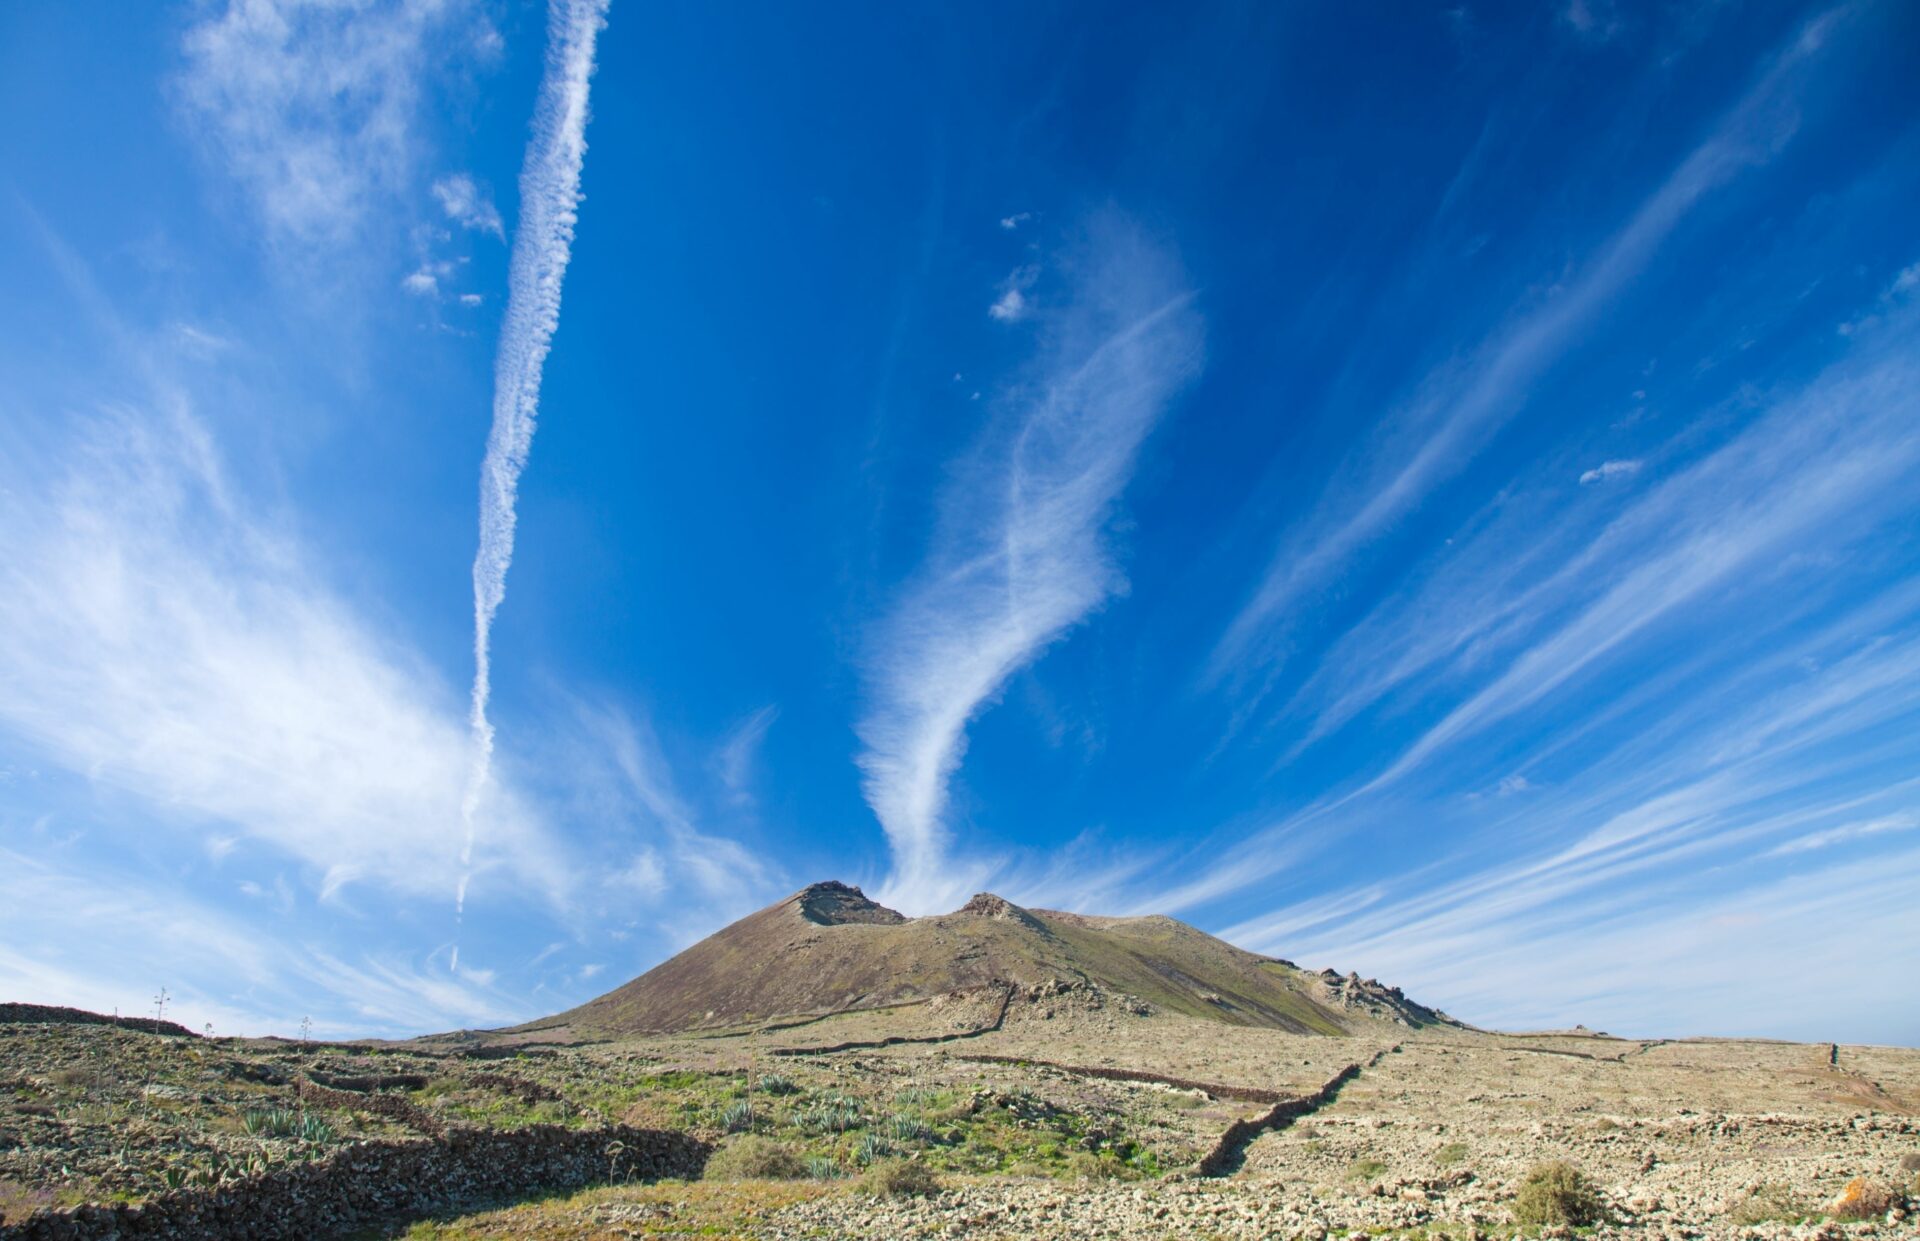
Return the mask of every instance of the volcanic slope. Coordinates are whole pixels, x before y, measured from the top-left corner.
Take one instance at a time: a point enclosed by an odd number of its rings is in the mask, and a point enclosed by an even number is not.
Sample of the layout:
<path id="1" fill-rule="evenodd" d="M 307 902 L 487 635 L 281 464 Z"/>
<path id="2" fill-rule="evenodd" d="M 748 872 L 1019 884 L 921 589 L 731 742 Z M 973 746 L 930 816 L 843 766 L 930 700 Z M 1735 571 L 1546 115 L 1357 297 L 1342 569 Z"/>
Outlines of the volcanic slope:
<path id="1" fill-rule="evenodd" d="M 1008 986 L 1028 993 L 1064 986 L 1096 988 L 1187 1017 L 1308 1034 L 1338 1035 L 1383 1020 L 1407 1027 L 1453 1022 L 1370 980 L 1303 971 L 1288 962 L 1247 952 L 1167 916 L 1105 917 L 1022 908 L 994 895 L 980 894 L 954 913 L 912 919 L 867 899 L 857 887 L 821 882 L 732 924 L 629 983 L 568 1012 L 520 1028 L 525 1031 L 566 1029 L 576 1036 L 609 1037 L 734 1028 L 785 1019 L 916 1004 L 954 993 Z"/>

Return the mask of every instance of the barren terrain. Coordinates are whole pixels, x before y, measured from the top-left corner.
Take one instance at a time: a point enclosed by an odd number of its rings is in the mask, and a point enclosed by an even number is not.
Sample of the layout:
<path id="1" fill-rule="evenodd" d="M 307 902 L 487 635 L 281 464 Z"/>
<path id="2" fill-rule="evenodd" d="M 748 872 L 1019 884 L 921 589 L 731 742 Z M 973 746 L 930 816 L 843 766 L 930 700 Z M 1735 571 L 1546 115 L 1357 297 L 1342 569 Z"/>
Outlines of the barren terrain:
<path id="1" fill-rule="evenodd" d="M 1835 1239 L 1914 1235 L 1920 1187 L 1920 1051 L 1723 1040 L 1625 1040 L 1592 1033 L 1502 1034 L 1471 1029 L 1369 980 L 1307 972 L 1235 949 L 1170 919 L 1092 919 L 1024 911 L 987 896 L 944 918 L 905 920 L 839 885 L 815 885 L 580 1010 L 501 1032 L 459 1032 L 397 1044 L 199 1038 L 174 1025 L 0 1005 L 0 1237 L 80 1240 L 126 1236 L 977 1238 L 1087 1237 L 1310 1238 L 1369 1235 Z M 892 953 L 918 963 L 917 980 L 886 979 Z M 821 960 L 843 962 L 842 979 L 809 977 Z"/>

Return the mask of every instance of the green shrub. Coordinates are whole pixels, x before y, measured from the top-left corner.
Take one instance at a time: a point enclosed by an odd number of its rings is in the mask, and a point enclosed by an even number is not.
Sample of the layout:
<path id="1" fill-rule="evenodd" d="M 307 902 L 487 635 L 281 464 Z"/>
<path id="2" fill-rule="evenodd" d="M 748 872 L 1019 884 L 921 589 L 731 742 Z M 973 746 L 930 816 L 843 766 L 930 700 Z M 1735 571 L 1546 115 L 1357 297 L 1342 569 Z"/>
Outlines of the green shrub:
<path id="1" fill-rule="evenodd" d="M 1463 1162 L 1469 1154 L 1469 1149 L 1465 1143 L 1455 1141 L 1446 1144 L 1437 1149 L 1432 1157 L 1435 1163 L 1442 1166 L 1450 1166 Z"/>
<path id="2" fill-rule="evenodd" d="M 1599 1197 L 1589 1180 L 1577 1168 L 1565 1162 L 1555 1161 L 1533 1166 L 1523 1179 L 1516 1194 L 1513 1207 L 1513 1220 L 1524 1228 L 1550 1225 L 1587 1226 L 1601 1222 L 1604 1212 Z"/>
<path id="3" fill-rule="evenodd" d="M 777 1180 L 798 1179 L 812 1174 L 810 1166 L 790 1145 L 758 1135 L 742 1134 L 730 1140 L 709 1158 L 703 1175 L 708 1180 Z"/>
<path id="4" fill-rule="evenodd" d="M 875 1162 L 861 1178 L 861 1189 L 870 1195 L 888 1197 L 931 1196 L 940 1192 L 941 1184 L 935 1172 L 924 1164 L 907 1159 L 886 1159 Z"/>
<path id="5" fill-rule="evenodd" d="M 1133 1179 L 1141 1175 L 1141 1171 L 1114 1155 L 1079 1151 L 1071 1154 L 1067 1159 L 1066 1172 L 1068 1176 L 1081 1180 L 1106 1180 Z"/>
<path id="6" fill-rule="evenodd" d="M 1387 1165 L 1380 1160 L 1369 1158 L 1361 1158 L 1353 1161 L 1346 1170 L 1349 1178 L 1360 1180 L 1371 1180 L 1378 1177 L 1387 1170 Z"/>
<path id="7" fill-rule="evenodd" d="M 1783 1184 L 1765 1184 L 1751 1190 L 1731 1203 L 1727 1211 L 1729 1221 L 1740 1226 L 1750 1226 L 1768 1222 L 1801 1222 L 1812 1214 L 1812 1207 Z"/>

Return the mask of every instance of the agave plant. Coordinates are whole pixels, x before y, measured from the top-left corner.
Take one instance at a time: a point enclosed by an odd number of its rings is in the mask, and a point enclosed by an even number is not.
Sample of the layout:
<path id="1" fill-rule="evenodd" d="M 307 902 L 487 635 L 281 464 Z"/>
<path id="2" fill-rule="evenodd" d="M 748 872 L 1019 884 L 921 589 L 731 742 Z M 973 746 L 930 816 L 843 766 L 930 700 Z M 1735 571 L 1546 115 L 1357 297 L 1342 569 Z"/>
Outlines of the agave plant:
<path id="1" fill-rule="evenodd" d="M 842 1133 L 858 1128 L 864 1123 L 865 1117 L 859 1101 L 842 1095 L 832 1095 L 824 1098 L 815 1106 L 803 1113 L 800 1120 L 803 1127 L 814 1132 L 827 1133 Z"/>
<path id="2" fill-rule="evenodd" d="M 843 1168 L 831 1157 L 815 1156 L 807 1159 L 806 1168 L 808 1177 L 815 1180 L 834 1180 L 843 1178 L 846 1174 Z"/>
<path id="3" fill-rule="evenodd" d="M 248 1109 L 243 1115 L 242 1122 L 247 1133 L 256 1137 L 291 1137 L 297 1134 L 302 1123 L 299 1115 L 289 1109 L 277 1107 Z"/>
<path id="4" fill-rule="evenodd" d="M 885 1158 L 895 1153 L 892 1144 L 882 1135 L 870 1132 L 863 1135 L 855 1151 L 855 1160 L 863 1166 L 868 1165 L 879 1159 Z"/>
<path id="5" fill-rule="evenodd" d="M 728 1132 L 743 1132 L 752 1128 L 754 1120 L 753 1112 L 750 1104 L 744 1100 L 739 1100 L 726 1107 L 721 1116 L 722 1127 Z"/>
<path id="6" fill-rule="evenodd" d="M 770 1073 L 762 1076 L 756 1084 L 756 1089 L 767 1094 L 781 1096 L 797 1093 L 800 1089 L 791 1079 L 783 1075 Z"/>
<path id="7" fill-rule="evenodd" d="M 324 1118 L 317 1114 L 308 1112 L 300 1115 L 293 1134 L 302 1142 L 317 1144 L 331 1143 L 336 1135 L 333 1126 Z"/>
<path id="8" fill-rule="evenodd" d="M 883 1130 L 889 1136 L 895 1140 L 906 1143 L 924 1142 L 930 1140 L 933 1135 L 931 1130 L 919 1116 L 905 1112 L 899 1112 L 889 1118 Z"/>

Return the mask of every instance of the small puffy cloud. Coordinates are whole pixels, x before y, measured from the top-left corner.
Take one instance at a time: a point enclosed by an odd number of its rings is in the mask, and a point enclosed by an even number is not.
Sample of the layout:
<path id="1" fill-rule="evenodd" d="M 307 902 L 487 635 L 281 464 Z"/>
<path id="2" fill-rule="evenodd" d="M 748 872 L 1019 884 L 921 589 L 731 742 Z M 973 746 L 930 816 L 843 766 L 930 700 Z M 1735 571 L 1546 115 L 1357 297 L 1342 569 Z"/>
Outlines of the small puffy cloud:
<path id="1" fill-rule="evenodd" d="M 1579 477 L 1579 484 L 1586 485 L 1608 482 L 1634 475 L 1642 468 L 1643 462 L 1636 460 L 1610 460 L 1584 472 Z"/>
<path id="2" fill-rule="evenodd" d="M 504 230 L 501 217 L 489 194 L 475 183 L 469 175 L 461 173 L 440 180 L 433 185 L 432 191 L 448 218 L 468 229 L 489 233 L 504 241 Z"/>
<path id="3" fill-rule="evenodd" d="M 1025 292 L 1036 282 L 1038 274 L 1037 268 L 1030 266 L 1017 269 L 1002 282 L 1000 297 L 989 307 L 988 315 L 998 322 L 1014 322 L 1027 317 L 1033 307 Z"/>
<path id="4" fill-rule="evenodd" d="M 1032 213 L 1023 211 L 1001 218 L 999 222 L 1000 226 L 1003 230 L 1012 231 L 1033 218 Z"/>
<path id="5" fill-rule="evenodd" d="M 401 283 L 401 287 L 410 294 L 423 297 L 432 297 L 438 295 L 439 287 L 437 276 L 429 267 L 423 266 L 404 278 Z"/>
<path id="6" fill-rule="evenodd" d="M 1009 288 L 989 308 L 988 314 L 997 321 L 1012 322 L 1024 317 L 1028 312 L 1028 305 L 1025 297 L 1021 290 Z"/>
<path id="7" fill-rule="evenodd" d="M 471 307 L 477 307 L 481 305 L 484 299 L 479 293 L 467 293 L 461 295 L 459 299 L 460 303 L 464 306 Z"/>
<path id="8" fill-rule="evenodd" d="M 1515 774 L 1503 778 L 1496 787 L 1496 794 L 1500 796 L 1508 796 L 1528 791 L 1535 786 L 1523 775 Z"/>

